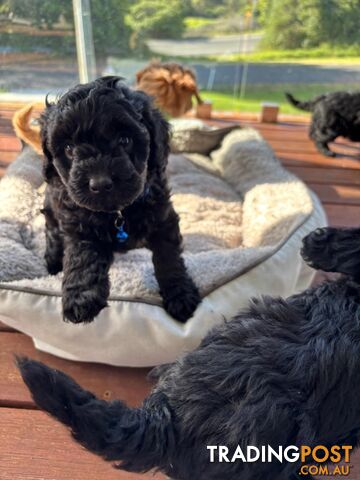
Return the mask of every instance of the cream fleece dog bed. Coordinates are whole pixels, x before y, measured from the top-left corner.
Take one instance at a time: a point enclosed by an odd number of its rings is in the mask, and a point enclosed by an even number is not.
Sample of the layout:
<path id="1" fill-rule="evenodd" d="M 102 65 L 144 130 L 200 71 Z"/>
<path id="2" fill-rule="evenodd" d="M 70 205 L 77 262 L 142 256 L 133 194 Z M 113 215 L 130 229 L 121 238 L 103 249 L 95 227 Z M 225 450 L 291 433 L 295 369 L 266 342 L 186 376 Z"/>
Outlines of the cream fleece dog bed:
<path id="1" fill-rule="evenodd" d="M 41 158 L 27 148 L 10 167 L 0 183 L 0 320 L 32 336 L 37 348 L 72 360 L 101 362 L 115 365 L 148 366 L 173 361 L 177 355 L 195 347 L 211 327 L 234 314 L 248 303 L 250 297 L 265 294 L 286 296 L 310 286 L 313 273 L 302 261 L 299 252 L 302 237 L 315 228 L 326 224 L 326 218 L 318 200 L 299 179 L 284 169 L 262 137 L 254 129 L 237 129 L 226 134 L 220 147 L 207 156 L 196 154 L 172 154 L 169 163 L 169 173 L 175 207 L 180 215 L 185 248 L 184 254 L 187 267 L 200 289 L 203 299 L 194 316 L 184 325 L 173 320 L 162 308 L 149 251 L 142 248 L 117 256 L 111 270 L 111 293 L 109 305 L 90 325 L 75 325 L 63 322 L 61 312 L 61 274 L 52 277 L 47 274 L 43 258 L 44 248 L 44 219 L 40 212 L 44 189 L 41 177 Z M 194 132 L 189 136 L 181 126 L 174 136 L 174 151 L 193 150 L 191 144 L 198 144 L 199 136 L 206 151 L 207 140 Z M 218 134 L 208 136 L 211 145 Z"/>

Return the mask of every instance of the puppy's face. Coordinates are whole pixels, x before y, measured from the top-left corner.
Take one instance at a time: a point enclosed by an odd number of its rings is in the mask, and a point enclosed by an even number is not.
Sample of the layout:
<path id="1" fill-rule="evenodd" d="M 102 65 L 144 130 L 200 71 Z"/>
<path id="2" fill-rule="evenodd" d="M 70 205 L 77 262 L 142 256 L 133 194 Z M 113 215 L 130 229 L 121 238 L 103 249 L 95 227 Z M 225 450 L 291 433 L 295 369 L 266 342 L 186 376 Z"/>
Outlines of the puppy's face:
<path id="1" fill-rule="evenodd" d="M 76 204 L 89 210 L 110 212 L 120 210 L 134 202 L 142 194 L 146 182 L 151 145 L 151 133 L 144 122 L 141 111 L 146 98 L 114 82 L 106 83 L 101 79 L 93 83 L 77 87 L 66 94 L 54 105 L 49 105 L 42 119 L 42 135 L 44 152 L 48 162 L 48 167 L 54 168 L 66 187 L 69 195 Z"/>

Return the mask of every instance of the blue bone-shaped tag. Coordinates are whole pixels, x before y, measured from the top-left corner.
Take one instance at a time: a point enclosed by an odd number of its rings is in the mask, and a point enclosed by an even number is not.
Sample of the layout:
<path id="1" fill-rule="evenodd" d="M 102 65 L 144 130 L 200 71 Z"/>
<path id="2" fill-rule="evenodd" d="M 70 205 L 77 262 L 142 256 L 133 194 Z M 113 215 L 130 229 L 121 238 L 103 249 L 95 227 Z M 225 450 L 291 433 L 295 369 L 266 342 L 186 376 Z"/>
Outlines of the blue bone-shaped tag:
<path id="1" fill-rule="evenodd" d="M 119 243 L 124 243 L 127 241 L 128 237 L 129 236 L 127 232 L 124 231 L 124 220 L 120 212 L 119 214 L 115 221 L 115 227 L 116 227 L 118 231 L 116 235 L 116 237 Z"/>
<path id="2" fill-rule="evenodd" d="M 118 231 L 116 235 L 116 236 L 119 242 L 119 243 L 123 243 L 127 241 L 129 235 L 124 230 L 122 225 L 119 229 L 118 227 Z"/>

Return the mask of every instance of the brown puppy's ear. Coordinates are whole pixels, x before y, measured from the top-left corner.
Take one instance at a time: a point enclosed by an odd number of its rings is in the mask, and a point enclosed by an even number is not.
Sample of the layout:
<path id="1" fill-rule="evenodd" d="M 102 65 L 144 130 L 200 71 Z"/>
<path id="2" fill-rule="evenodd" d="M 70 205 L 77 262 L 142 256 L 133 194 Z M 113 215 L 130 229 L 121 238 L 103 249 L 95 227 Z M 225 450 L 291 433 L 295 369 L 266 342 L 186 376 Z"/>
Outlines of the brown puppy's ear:
<path id="1" fill-rule="evenodd" d="M 43 152 L 44 157 L 43 170 L 43 174 L 45 181 L 48 181 L 57 173 L 53 164 L 53 158 L 48 146 L 48 127 L 50 120 L 50 116 L 52 111 L 55 106 L 54 104 L 50 104 L 46 98 L 46 109 L 42 114 L 40 118 L 40 132 L 41 144 Z"/>
<path id="2" fill-rule="evenodd" d="M 21 109 L 15 112 L 12 119 L 12 123 L 17 137 L 27 144 L 31 146 L 39 155 L 42 155 L 41 141 L 40 138 L 40 131 L 39 127 L 31 124 L 31 118 L 33 110 L 36 105 L 34 102 L 30 104 L 26 105 Z"/>
<path id="3" fill-rule="evenodd" d="M 140 91 L 134 92 L 136 99 L 136 106 L 142 118 L 141 120 L 149 132 L 150 138 L 150 153 L 148 163 L 148 167 L 149 171 L 157 171 L 160 173 L 164 171 L 166 167 L 170 150 L 170 126 L 161 113 L 152 103 L 152 99 L 146 94 Z"/>

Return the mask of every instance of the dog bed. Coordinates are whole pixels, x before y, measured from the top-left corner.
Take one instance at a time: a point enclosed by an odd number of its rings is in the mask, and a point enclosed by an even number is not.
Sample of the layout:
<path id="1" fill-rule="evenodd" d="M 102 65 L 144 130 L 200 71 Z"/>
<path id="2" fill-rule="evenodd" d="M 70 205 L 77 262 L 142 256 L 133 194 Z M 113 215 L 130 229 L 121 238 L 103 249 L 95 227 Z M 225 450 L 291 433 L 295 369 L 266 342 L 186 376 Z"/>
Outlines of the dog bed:
<path id="1" fill-rule="evenodd" d="M 263 294 L 287 296 L 308 287 L 314 274 L 302 261 L 299 252 L 302 237 L 312 230 L 326 224 L 326 218 L 318 200 L 299 179 L 283 168 L 271 149 L 257 131 L 248 128 L 226 129 L 221 134 L 196 123 L 190 127 L 180 121 L 175 129 L 172 148 L 176 152 L 193 151 L 201 137 L 202 152 L 212 149 L 210 155 L 177 153 L 170 156 L 168 171 L 172 188 L 174 205 L 181 218 L 181 228 L 184 238 L 184 257 L 190 273 L 199 287 L 203 299 L 194 316 L 185 324 L 176 323 L 162 308 L 149 251 L 143 248 L 117 255 L 111 270 L 111 292 L 109 304 L 91 324 L 77 325 L 63 322 L 61 311 L 61 275 L 48 276 L 44 262 L 44 219 L 40 212 L 44 193 L 41 175 L 41 158 L 27 146 L 13 163 L 0 183 L 0 319 L 7 324 L 33 337 L 35 345 L 38 349 L 73 360 L 98 362 L 115 365 L 150 366 L 173 361 L 180 353 L 195 348 L 210 328 L 235 314 L 241 308 L 247 305 L 250 298 Z"/>

